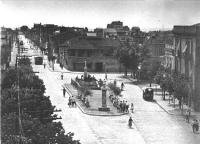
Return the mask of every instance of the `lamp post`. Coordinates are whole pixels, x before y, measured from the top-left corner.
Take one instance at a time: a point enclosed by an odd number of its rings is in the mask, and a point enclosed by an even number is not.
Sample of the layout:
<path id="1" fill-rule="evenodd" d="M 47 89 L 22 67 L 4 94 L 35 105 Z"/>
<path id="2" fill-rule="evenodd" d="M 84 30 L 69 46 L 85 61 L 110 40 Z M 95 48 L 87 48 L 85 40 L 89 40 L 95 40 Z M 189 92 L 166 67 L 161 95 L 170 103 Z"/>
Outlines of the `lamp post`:
<path id="1" fill-rule="evenodd" d="M 165 79 L 166 81 L 165 77 L 166 79 L 166 74 L 164 72 L 163 77 L 164 89 L 164 95 L 163 100 L 165 100 Z"/>
<path id="2" fill-rule="evenodd" d="M 107 80 L 107 71 L 106 66 L 106 62 L 104 62 L 104 66 L 105 74 L 105 80 Z"/>
<path id="3" fill-rule="evenodd" d="M 138 68 L 138 82 L 140 79 L 140 75 L 141 65 L 139 65 Z"/>

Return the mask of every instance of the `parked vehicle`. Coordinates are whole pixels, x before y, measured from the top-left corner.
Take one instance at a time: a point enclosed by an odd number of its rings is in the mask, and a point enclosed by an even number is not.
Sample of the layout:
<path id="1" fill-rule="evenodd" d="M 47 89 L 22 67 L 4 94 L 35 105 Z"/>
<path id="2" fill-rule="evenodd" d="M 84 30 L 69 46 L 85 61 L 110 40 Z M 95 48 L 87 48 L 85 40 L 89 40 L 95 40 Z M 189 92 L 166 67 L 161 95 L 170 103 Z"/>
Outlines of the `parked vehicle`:
<path id="1" fill-rule="evenodd" d="M 154 91 L 151 87 L 147 87 L 143 89 L 143 96 L 144 100 L 151 101 L 153 101 Z"/>
<path id="2" fill-rule="evenodd" d="M 35 57 L 35 65 L 42 65 L 43 63 L 43 57 Z"/>

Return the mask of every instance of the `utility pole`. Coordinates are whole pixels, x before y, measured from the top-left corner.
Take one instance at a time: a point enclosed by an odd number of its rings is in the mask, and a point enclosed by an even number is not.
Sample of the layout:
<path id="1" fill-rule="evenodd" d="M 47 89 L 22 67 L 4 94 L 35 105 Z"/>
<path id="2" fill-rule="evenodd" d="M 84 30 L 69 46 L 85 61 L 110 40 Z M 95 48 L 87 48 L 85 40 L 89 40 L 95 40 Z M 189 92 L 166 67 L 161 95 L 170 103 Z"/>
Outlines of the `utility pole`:
<path id="1" fill-rule="evenodd" d="M 18 51 L 16 64 L 17 72 L 17 90 L 18 104 L 18 118 L 19 126 L 19 130 L 20 140 L 22 144 L 23 142 L 22 143 L 21 139 L 23 136 L 23 131 L 21 119 L 21 110 L 20 106 L 21 108 L 20 99 L 20 93 L 19 78 L 19 70 L 18 70 L 19 68 L 18 61 L 19 63 L 18 59 L 18 55 L 20 58 L 20 51 L 19 40 L 18 43 Z"/>

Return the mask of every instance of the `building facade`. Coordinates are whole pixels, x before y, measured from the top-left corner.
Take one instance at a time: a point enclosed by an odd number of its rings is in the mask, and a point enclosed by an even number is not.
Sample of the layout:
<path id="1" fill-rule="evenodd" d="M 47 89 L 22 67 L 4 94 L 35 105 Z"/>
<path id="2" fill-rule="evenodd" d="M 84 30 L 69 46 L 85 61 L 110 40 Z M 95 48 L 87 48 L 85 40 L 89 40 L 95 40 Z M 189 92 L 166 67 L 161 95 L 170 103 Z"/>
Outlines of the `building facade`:
<path id="1" fill-rule="evenodd" d="M 165 68 L 170 70 L 171 71 L 175 70 L 175 59 L 174 55 L 175 57 L 174 53 L 175 55 L 174 51 L 175 53 L 175 49 L 173 45 L 174 44 L 170 44 L 166 43 L 165 46 L 164 51 L 165 53 L 163 58 L 164 58 L 162 62 L 162 64 Z"/>
<path id="2" fill-rule="evenodd" d="M 113 72 L 120 71 L 120 65 L 118 61 L 114 56 L 114 51 L 121 46 L 118 40 L 110 39 L 106 39 L 97 37 L 93 36 L 95 37 L 84 37 L 86 38 L 81 37 L 77 37 L 67 41 L 59 47 L 60 57 L 60 61 L 67 69 L 77 71 L 83 71 L 85 61 L 87 61 L 87 65 L 88 71 L 99 72 Z"/>
<path id="3" fill-rule="evenodd" d="M 1 70 L 6 70 L 9 66 L 9 64 L 11 60 L 11 53 L 13 50 L 13 45 L 14 43 L 17 39 L 17 32 L 16 32 L 11 29 L 3 27 L 1 27 Z"/>
<path id="4" fill-rule="evenodd" d="M 184 74 L 187 78 L 189 78 L 191 82 L 190 86 L 191 92 L 189 95 L 189 104 L 192 104 L 193 108 L 197 111 L 200 111 L 200 74 L 199 76 L 200 70 L 200 56 L 199 58 L 200 52 L 200 25 L 194 25 L 190 26 L 174 26 L 173 30 L 174 36 L 174 45 L 176 53 L 175 54 L 175 70 L 180 73 Z"/>

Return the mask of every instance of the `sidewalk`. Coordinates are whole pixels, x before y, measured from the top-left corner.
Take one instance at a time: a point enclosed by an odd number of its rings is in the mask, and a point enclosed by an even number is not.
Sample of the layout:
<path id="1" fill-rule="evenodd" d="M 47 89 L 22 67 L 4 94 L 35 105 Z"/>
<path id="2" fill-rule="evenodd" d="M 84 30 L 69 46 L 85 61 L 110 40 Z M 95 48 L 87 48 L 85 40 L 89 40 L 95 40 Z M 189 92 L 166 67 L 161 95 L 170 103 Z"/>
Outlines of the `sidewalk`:
<path id="1" fill-rule="evenodd" d="M 50 71 L 53 72 L 58 72 L 62 73 L 60 72 L 65 73 L 74 73 L 81 74 L 84 72 L 78 72 L 70 71 L 63 67 L 63 69 L 61 69 L 60 65 L 57 63 L 54 64 L 54 69 L 53 71 L 52 65 L 48 62 L 47 61 L 47 66 Z"/>
<path id="2" fill-rule="evenodd" d="M 151 86 L 154 90 L 154 99 L 157 104 L 165 111 L 169 114 L 172 115 L 179 116 L 183 116 L 184 118 L 187 109 L 189 108 L 188 106 L 184 104 L 183 107 L 183 112 L 180 108 L 179 110 L 178 100 L 176 98 L 175 101 L 175 106 L 174 108 L 174 104 L 171 100 L 169 104 L 169 95 L 167 94 L 166 93 L 165 100 L 163 100 L 162 95 L 161 89 L 159 85 L 157 84 L 153 84 L 152 82 Z M 193 109 L 191 112 L 190 123 L 193 118 L 200 120 L 200 112 L 195 112 Z M 149 83 L 141 82 L 137 84 L 135 84 L 141 88 L 141 89 L 145 87 L 149 87 Z M 131 78 L 127 78 L 131 81 L 135 83 L 136 83 L 136 80 Z"/>

